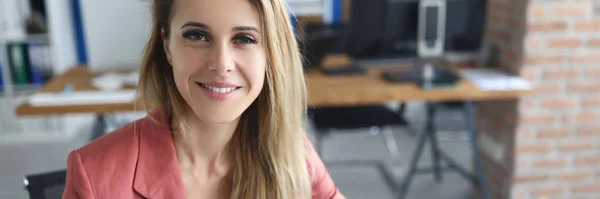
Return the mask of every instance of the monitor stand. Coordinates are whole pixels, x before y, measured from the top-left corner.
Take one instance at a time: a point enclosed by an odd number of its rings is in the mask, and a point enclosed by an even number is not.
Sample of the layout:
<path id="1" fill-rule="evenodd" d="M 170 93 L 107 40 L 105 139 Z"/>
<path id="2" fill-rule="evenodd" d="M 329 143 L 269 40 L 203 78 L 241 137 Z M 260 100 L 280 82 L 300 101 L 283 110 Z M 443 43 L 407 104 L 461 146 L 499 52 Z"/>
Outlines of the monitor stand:
<path id="1" fill-rule="evenodd" d="M 383 72 L 382 76 L 386 81 L 391 82 L 406 82 L 415 83 L 424 89 L 442 88 L 447 87 L 451 87 L 455 86 L 459 79 L 459 77 L 451 71 L 439 66 L 435 59 L 421 58 L 416 62 L 415 66 L 412 70 L 406 71 L 389 71 Z"/>

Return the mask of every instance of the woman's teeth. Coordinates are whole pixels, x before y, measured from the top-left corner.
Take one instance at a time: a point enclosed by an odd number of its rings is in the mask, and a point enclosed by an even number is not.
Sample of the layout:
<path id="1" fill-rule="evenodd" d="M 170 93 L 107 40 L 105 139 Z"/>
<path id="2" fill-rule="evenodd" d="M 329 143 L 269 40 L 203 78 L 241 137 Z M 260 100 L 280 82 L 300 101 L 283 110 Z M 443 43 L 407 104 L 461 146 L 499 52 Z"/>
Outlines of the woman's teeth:
<path id="1" fill-rule="evenodd" d="M 224 93 L 228 93 L 234 90 L 236 90 L 236 87 L 231 87 L 219 88 L 203 84 L 200 84 L 204 87 L 214 92 L 224 94 Z"/>

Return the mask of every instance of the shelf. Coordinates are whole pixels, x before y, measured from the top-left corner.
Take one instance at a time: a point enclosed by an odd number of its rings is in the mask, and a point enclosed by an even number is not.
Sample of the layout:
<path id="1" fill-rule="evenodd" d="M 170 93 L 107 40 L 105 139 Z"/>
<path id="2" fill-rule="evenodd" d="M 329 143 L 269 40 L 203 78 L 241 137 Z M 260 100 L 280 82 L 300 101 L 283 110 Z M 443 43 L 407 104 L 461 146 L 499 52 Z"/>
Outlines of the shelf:
<path id="1" fill-rule="evenodd" d="M 5 88 L 3 87 L 1 91 L 0 89 L 0 98 L 11 97 L 19 97 L 28 96 L 33 94 L 40 89 L 43 85 L 34 84 L 31 84 L 27 85 L 11 85 L 13 90 L 12 89 L 12 94 L 8 95 Z"/>

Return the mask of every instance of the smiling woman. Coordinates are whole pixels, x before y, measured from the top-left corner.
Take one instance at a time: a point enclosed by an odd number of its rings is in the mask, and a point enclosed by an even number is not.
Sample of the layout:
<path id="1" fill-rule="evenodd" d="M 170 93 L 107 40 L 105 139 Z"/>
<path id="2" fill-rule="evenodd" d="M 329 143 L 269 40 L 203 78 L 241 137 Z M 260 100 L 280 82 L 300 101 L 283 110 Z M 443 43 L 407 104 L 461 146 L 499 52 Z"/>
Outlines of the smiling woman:
<path id="1" fill-rule="evenodd" d="M 67 183 L 63 198 L 256 198 L 262 199 L 313 198 L 344 198 L 333 183 L 324 165 L 314 150 L 301 127 L 305 119 L 306 93 L 300 56 L 284 0 L 153 0 L 152 5 L 153 17 L 152 32 L 146 48 L 140 74 L 139 91 L 149 113 L 147 117 L 133 122 L 70 153 L 68 162 Z"/>

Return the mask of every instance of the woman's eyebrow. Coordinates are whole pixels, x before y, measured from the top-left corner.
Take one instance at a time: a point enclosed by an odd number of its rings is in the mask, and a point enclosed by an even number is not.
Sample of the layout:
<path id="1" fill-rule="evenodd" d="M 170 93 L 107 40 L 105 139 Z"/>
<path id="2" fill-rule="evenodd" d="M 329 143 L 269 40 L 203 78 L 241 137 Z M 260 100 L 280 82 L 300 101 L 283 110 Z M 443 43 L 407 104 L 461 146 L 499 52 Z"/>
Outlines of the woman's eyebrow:
<path id="1" fill-rule="evenodd" d="M 192 26 L 201 28 L 206 29 L 210 29 L 210 25 L 209 27 L 208 25 L 204 23 L 198 22 L 188 21 L 190 22 L 186 22 L 180 29 L 188 26 Z"/>
<path id="2" fill-rule="evenodd" d="M 198 22 L 190 21 L 188 22 L 187 22 L 183 25 L 180 27 L 182 28 L 186 27 L 191 26 L 197 27 L 205 29 L 210 29 L 210 26 L 204 23 Z M 248 31 L 253 31 L 259 33 L 261 32 L 254 26 L 237 26 L 231 29 L 235 32 Z"/>
<path id="3" fill-rule="evenodd" d="M 259 33 L 260 33 L 256 27 L 252 26 L 239 26 L 232 28 L 232 31 L 236 32 L 247 31 L 253 31 Z"/>

